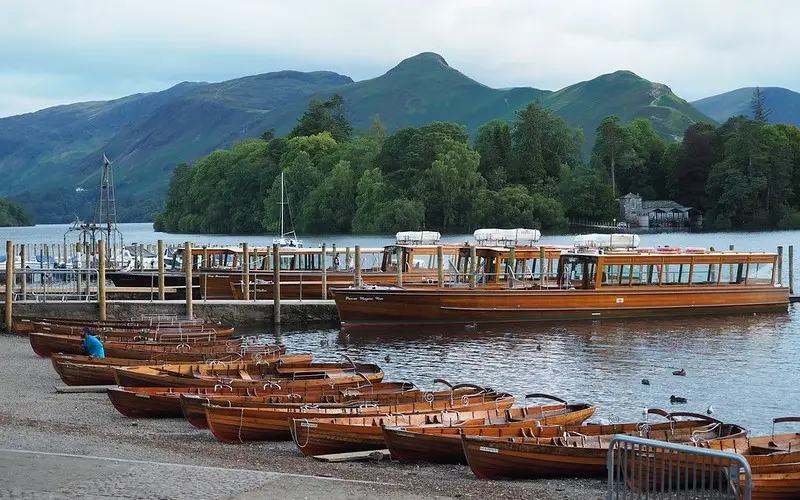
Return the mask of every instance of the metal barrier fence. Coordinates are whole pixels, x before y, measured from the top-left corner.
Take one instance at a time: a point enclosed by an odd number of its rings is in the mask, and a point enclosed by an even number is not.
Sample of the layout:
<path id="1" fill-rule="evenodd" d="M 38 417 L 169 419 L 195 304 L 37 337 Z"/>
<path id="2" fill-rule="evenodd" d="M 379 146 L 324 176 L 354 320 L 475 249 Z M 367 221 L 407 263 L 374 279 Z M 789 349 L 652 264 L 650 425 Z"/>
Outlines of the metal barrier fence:
<path id="1" fill-rule="evenodd" d="M 618 435 L 611 440 L 607 457 L 608 481 L 606 500 L 661 499 L 725 499 L 750 500 L 752 489 L 751 469 L 745 458 L 737 454 L 631 436 Z"/>
<path id="2" fill-rule="evenodd" d="M 98 271 L 94 269 L 35 269 L 27 268 L 15 271 L 15 281 L 13 295 L 15 301 L 34 300 L 45 303 L 49 301 L 73 301 L 98 302 Z"/>

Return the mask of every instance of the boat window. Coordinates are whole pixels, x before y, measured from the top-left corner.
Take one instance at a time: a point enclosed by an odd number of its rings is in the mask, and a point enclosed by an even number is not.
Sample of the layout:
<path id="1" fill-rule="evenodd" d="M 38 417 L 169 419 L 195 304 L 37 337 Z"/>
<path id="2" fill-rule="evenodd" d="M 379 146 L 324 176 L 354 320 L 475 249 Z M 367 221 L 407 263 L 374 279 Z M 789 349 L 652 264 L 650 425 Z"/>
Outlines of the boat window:
<path id="1" fill-rule="evenodd" d="M 692 270 L 692 274 L 691 281 L 692 285 L 716 285 L 719 271 L 719 264 L 713 263 L 694 263 Z"/>
<path id="2" fill-rule="evenodd" d="M 743 275 L 745 266 L 744 263 L 728 263 L 720 265 L 720 284 L 734 284 L 741 283 L 745 280 Z"/>
<path id="3" fill-rule="evenodd" d="M 748 267 L 746 284 L 772 284 L 773 267 L 773 263 L 755 263 L 751 262 Z"/>
<path id="4" fill-rule="evenodd" d="M 569 283 L 582 282 L 583 278 L 584 268 L 583 261 L 577 257 L 566 257 L 564 260 L 564 268 L 565 284 L 569 285 Z"/>
<path id="5" fill-rule="evenodd" d="M 657 285 L 659 282 L 659 278 L 660 266 L 656 265 L 638 264 L 632 266 L 631 280 L 633 285 Z"/>
<path id="6" fill-rule="evenodd" d="M 602 286 L 608 286 L 619 285 L 622 273 L 622 265 L 614 264 L 607 264 L 603 266 L 602 281 Z"/>
<path id="7" fill-rule="evenodd" d="M 662 284 L 666 285 L 683 284 L 688 284 L 690 276 L 689 277 L 690 264 L 687 263 L 683 264 L 666 264 L 664 267 L 664 271 L 662 280 Z"/>

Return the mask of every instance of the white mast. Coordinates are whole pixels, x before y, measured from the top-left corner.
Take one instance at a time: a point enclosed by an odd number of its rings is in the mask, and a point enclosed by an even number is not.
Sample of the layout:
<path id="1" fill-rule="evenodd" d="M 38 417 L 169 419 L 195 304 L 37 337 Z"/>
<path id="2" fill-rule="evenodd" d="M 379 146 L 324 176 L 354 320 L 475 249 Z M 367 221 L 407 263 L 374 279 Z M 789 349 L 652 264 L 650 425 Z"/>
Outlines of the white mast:
<path id="1" fill-rule="evenodd" d="M 285 173 L 281 172 L 281 191 L 280 214 L 280 237 L 283 238 L 285 233 L 284 232 L 284 174 Z"/>

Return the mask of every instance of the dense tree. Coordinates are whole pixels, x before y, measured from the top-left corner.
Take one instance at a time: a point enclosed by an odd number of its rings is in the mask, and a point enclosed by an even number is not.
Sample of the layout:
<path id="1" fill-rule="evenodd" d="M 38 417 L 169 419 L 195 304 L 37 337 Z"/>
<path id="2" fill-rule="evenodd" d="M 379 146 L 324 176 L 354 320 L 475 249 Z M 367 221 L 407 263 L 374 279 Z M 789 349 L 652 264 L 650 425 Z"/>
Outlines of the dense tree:
<path id="1" fill-rule="evenodd" d="M 580 163 L 581 136 L 561 119 L 536 103 L 532 103 L 517 113 L 511 129 L 511 158 L 508 179 L 509 183 L 531 186 L 543 185 L 547 177 L 556 178 L 559 174 L 561 165 Z"/>
<path id="2" fill-rule="evenodd" d="M 475 149 L 480 155 L 479 172 L 486 180 L 490 188 L 496 189 L 506 184 L 508 176 L 507 170 L 511 156 L 511 139 L 509 123 L 499 120 L 491 120 L 478 129 L 475 140 Z"/>
<path id="3" fill-rule="evenodd" d="M 692 207 L 703 212 L 707 207 L 705 188 L 712 165 L 719 161 L 721 152 L 718 144 L 719 140 L 712 125 L 706 124 L 694 124 L 686 129 L 680 150 L 676 155 L 672 175 L 674 182 L 672 182 L 674 199 L 686 206 Z"/>
<path id="4" fill-rule="evenodd" d="M 613 196 L 618 196 L 616 173 L 621 163 L 626 170 L 634 155 L 633 144 L 629 131 L 620 124 L 620 119 L 615 116 L 606 116 L 597 129 L 595 145 L 592 151 L 592 162 L 597 166 L 601 166 L 607 170 L 610 176 Z"/>
<path id="5" fill-rule="evenodd" d="M 764 94 L 759 87 L 756 87 L 751 98 L 751 111 L 753 120 L 757 121 L 766 122 L 772 111 L 766 106 L 766 99 Z"/>
<path id="6" fill-rule="evenodd" d="M 22 206 L 9 200 L 0 198 L 0 227 L 21 226 L 28 226 L 33 225 L 33 218 Z"/>
<path id="7" fill-rule="evenodd" d="M 316 100 L 311 100 L 305 113 L 299 118 L 296 126 L 289 134 L 289 138 L 314 135 L 327 132 L 337 141 L 344 141 L 350 138 L 353 130 L 345 115 L 345 101 L 339 94 L 335 94 L 329 99 L 324 101 Z"/>

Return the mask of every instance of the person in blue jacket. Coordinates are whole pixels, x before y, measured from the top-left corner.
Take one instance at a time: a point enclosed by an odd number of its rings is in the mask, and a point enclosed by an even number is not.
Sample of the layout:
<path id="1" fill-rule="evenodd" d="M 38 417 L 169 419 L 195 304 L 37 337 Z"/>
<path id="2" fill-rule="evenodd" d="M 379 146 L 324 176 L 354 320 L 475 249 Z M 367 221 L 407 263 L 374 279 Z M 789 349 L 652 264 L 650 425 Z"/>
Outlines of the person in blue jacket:
<path id="1" fill-rule="evenodd" d="M 83 346 L 85 352 L 90 356 L 101 358 L 105 357 L 103 344 L 97 337 L 91 334 L 91 330 L 87 327 L 84 327 L 82 332 Z"/>

